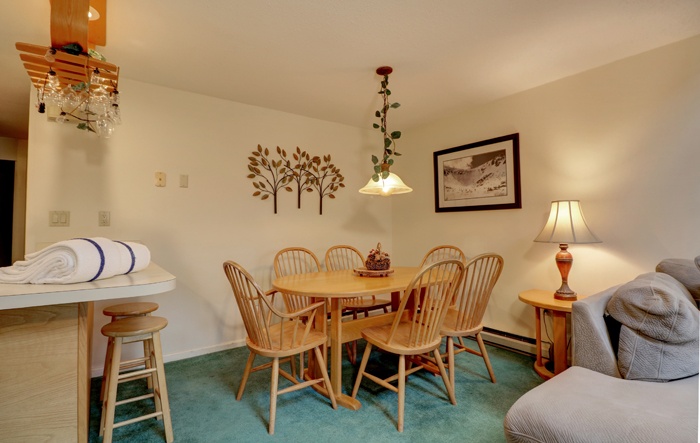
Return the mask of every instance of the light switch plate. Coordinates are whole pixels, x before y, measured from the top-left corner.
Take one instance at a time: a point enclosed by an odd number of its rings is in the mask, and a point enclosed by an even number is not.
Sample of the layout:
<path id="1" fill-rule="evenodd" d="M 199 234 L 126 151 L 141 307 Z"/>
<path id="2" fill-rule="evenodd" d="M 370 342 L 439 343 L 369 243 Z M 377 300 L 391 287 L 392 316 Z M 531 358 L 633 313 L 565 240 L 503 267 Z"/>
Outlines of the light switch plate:
<path id="1" fill-rule="evenodd" d="M 70 211 L 49 211 L 49 227 L 70 227 Z"/>

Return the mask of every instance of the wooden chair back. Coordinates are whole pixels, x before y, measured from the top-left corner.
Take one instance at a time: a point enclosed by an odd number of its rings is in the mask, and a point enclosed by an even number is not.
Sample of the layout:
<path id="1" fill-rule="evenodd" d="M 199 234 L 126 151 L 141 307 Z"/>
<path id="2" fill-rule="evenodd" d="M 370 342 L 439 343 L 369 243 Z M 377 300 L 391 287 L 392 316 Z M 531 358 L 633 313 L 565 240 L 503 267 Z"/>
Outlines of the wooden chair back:
<path id="1" fill-rule="evenodd" d="M 277 278 L 285 276 L 292 275 L 316 272 L 320 272 L 321 268 L 319 260 L 313 252 L 305 248 L 299 247 L 291 247 L 280 250 L 274 257 L 274 270 Z M 309 305 L 311 299 L 308 297 L 282 293 L 283 299 L 287 309 L 290 312 L 294 312 L 304 308 Z"/>
<path id="2" fill-rule="evenodd" d="M 266 295 L 253 278 L 243 267 L 232 261 L 226 261 L 223 266 L 226 275 L 231 285 L 250 343 L 260 350 L 265 350 L 287 354 L 304 344 L 311 330 L 312 322 L 295 321 L 286 323 L 287 327 L 272 327 L 286 320 L 298 320 L 302 313 L 305 317 L 313 316 L 318 308 L 323 306 L 323 302 L 310 305 L 304 310 L 291 314 L 278 311 L 274 306 L 274 291 L 270 296 Z"/>
<path id="3" fill-rule="evenodd" d="M 500 255 L 492 253 L 487 253 L 476 256 L 467 263 L 464 269 L 464 274 L 459 293 L 455 295 L 455 302 L 451 308 L 458 311 L 455 329 L 465 331 L 480 327 L 491 293 L 502 271 L 504 262 Z"/>
<path id="4" fill-rule="evenodd" d="M 441 245 L 433 248 L 425 255 L 421 262 L 420 266 L 422 267 L 428 264 L 444 260 L 455 259 L 466 263 L 466 256 L 460 248 L 450 245 Z"/>
<path id="5" fill-rule="evenodd" d="M 408 285 L 400 304 L 386 343 L 390 351 L 395 338 L 404 346 L 412 348 L 419 348 L 432 345 L 436 341 L 440 341 L 440 331 L 449 307 L 449 303 L 463 276 L 464 266 L 460 260 L 450 259 L 430 264 L 421 269 Z M 404 311 L 408 311 L 411 326 L 407 335 L 404 328 L 399 328 L 404 319 Z M 403 331 L 400 338 L 396 335 L 399 329 Z"/>
<path id="6" fill-rule="evenodd" d="M 364 260 L 360 251 L 353 246 L 345 245 L 336 245 L 329 248 L 325 255 L 325 263 L 327 270 L 331 271 L 340 270 L 350 270 L 364 266 Z"/>

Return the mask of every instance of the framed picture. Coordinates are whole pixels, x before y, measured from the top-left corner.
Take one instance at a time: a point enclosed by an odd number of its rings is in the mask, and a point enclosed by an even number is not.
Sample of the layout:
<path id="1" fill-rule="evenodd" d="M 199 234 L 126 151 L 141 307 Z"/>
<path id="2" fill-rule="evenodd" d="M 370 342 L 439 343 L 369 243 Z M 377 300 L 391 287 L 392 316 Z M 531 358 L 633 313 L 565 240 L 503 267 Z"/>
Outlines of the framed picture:
<path id="1" fill-rule="evenodd" d="M 521 208 L 520 172 L 519 159 L 519 133 L 504 136 L 438 151 L 433 153 L 435 198 L 435 212 L 441 212 L 507 209 Z"/>

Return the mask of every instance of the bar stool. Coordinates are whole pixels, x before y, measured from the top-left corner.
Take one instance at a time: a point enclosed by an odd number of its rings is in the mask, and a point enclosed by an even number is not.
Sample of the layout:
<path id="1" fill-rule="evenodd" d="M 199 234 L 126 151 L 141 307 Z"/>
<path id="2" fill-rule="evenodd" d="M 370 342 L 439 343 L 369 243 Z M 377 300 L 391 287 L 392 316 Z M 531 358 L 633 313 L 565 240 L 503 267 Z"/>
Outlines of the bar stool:
<path id="1" fill-rule="evenodd" d="M 160 307 L 158 304 L 153 302 L 132 302 L 109 306 L 103 309 L 103 315 L 111 317 L 111 322 L 121 318 L 129 317 L 149 315 Z M 150 362 L 141 359 L 123 362 L 120 362 L 120 372 L 129 369 L 145 364 L 146 368 L 150 368 Z M 105 371 L 107 367 L 106 363 L 112 354 L 112 340 L 108 340 L 108 344 L 105 355 Z M 100 400 L 104 400 L 106 372 L 103 372 L 102 383 L 100 395 Z M 150 355 L 147 342 L 144 340 L 144 356 Z M 149 375 L 148 384 L 148 388 L 152 390 L 152 381 Z"/>
<path id="2" fill-rule="evenodd" d="M 102 410 L 100 428 L 100 435 L 104 436 L 103 443 L 111 443 L 113 429 L 151 418 L 163 419 L 166 441 L 170 443 L 174 440 L 170 412 L 165 376 L 160 335 L 159 331 L 167 326 L 167 321 L 164 317 L 147 316 L 119 318 L 103 326 L 101 332 L 111 341 L 111 355 L 105 361 L 105 368 L 106 378 L 105 382 L 106 392 L 105 398 L 102 402 Z M 150 353 L 143 357 L 150 363 L 150 367 L 128 372 L 120 373 L 120 365 L 122 349 L 122 345 L 139 341 L 148 342 L 148 347 L 144 346 Z M 119 422 L 114 424 L 116 406 L 137 401 L 148 399 L 153 397 L 155 405 L 155 412 Z M 152 392 L 143 395 L 122 400 L 116 402 L 118 384 L 147 377 L 151 377 L 153 384 Z"/>

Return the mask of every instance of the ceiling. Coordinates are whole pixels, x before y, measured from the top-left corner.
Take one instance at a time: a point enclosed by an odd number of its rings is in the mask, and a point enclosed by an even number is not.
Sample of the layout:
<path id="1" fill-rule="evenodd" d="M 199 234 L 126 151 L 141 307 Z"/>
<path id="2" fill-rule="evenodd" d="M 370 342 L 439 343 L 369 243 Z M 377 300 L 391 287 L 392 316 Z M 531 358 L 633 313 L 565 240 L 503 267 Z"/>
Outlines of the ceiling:
<path id="1" fill-rule="evenodd" d="M 371 127 L 379 103 L 377 67 L 388 64 L 395 69 L 389 80 L 393 99 L 403 106 L 391 112 L 390 130 L 400 130 L 440 118 L 464 107 L 478 105 L 696 35 L 700 35 L 700 1 L 696 0 L 348 0 L 161 0 L 107 0 L 107 46 L 97 48 L 109 61 L 120 66 L 120 77 L 360 127 Z M 14 42 L 50 45 L 50 0 L 3 1 L 0 7 L 0 137 L 27 138 L 30 81 L 21 64 Z M 128 91 L 123 92 L 122 107 L 129 107 Z"/>

